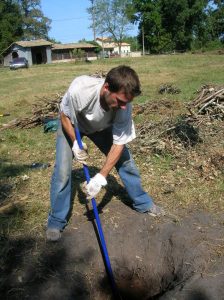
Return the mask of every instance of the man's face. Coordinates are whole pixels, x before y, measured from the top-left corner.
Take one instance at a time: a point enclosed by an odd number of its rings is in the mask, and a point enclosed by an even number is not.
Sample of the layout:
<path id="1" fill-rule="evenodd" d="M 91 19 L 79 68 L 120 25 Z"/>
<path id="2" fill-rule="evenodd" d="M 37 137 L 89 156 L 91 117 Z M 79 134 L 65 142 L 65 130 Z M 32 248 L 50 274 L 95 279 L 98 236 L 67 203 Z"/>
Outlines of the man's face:
<path id="1" fill-rule="evenodd" d="M 107 84 L 105 84 L 104 87 L 103 95 L 103 99 L 105 103 L 107 109 L 105 110 L 109 110 L 111 109 L 116 111 L 116 110 L 120 109 L 125 110 L 126 108 L 127 103 L 131 102 L 132 101 L 134 97 L 131 95 L 126 95 L 123 91 L 115 92 L 111 92 Z"/>

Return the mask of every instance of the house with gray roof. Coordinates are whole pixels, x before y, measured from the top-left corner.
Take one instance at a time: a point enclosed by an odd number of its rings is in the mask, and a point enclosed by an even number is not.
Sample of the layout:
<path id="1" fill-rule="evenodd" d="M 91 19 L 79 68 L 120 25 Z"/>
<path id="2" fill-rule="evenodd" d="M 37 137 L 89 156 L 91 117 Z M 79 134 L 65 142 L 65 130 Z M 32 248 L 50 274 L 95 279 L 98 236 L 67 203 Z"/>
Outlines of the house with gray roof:
<path id="1" fill-rule="evenodd" d="M 52 43 L 43 39 L 38 39 L 40 40 L 24 41 L 18 41 L 13 43 L 6 49 L 1 53 L 0 54 L 3 58 L 3 65 L 5 66 L 9 66 L 9 62 L 14 58 L 21 57 L 25 57 L 28 61 L 29 65 L 47 63 L 51 63 L 51 49 Z"/>

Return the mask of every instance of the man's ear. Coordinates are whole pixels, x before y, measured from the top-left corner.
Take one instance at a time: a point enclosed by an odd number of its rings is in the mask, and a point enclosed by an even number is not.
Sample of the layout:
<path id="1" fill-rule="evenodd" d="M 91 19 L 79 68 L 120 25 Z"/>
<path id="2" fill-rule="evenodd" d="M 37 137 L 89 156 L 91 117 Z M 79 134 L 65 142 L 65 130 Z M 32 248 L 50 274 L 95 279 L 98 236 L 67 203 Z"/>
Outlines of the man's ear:
<path id="1" fill-rule="evenodd" d="M 109 91 L 109 85 L 106 81 L 104 84 L 104 89 L 105 91 Z"/>

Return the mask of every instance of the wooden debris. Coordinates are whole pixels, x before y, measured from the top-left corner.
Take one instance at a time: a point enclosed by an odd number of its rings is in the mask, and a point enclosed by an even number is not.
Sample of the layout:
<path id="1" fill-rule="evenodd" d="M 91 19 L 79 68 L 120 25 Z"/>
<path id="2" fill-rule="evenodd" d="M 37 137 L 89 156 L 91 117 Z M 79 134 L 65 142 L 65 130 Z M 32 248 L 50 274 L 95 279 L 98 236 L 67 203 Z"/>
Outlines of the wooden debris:
<path id="1" fill-rule="evenodd" d="M 204 85 L 199 91 L 197 91 L 198 95 L 194 100 L 187 105 L 187 107 L 191 115 L 195 117 L 202 115 L 206 115 L 213 119 L 219 119 L 223 120 L 224 118 L 224 87 L 208 85 Z"/>
<path id="2" fill-rule="evenodd" d="M 6 205 L 0 206 L 0 214 L 11 214 L 15 213 L 15 211 L 19 209 L 20 202 L 18 201 L 13 201 L 15 202 L 4 204 Z"/>
<path id="3" fill-rule="evenodd" d="M 147 102 L 143 104 L 134 103 L 133 106 L 132 110 L 133 116 L 134 117 L 137 115 L 144 114 L 145 116 L 154 113 L 158 113 L 158 111 L 161 113 L 169 111 L 167 110 L 175 109 L 179 109 L 181 104 L 181 102 L 176 100 L 162 99 L 158 99 L 160 100 Z"/>
<path id="4" fill-rule="evenodd" d="M 105 78 L 107 74 L 108 73 L 102 70 L 99 71 L 97 71 L 94 73 L 89 75 L 89 76 L 99 78 Z"/>
<path id="5" fill-rule="evenodd" d="M 165 85 L 161 85 L 159 88 L 158 92 L 161 94 L 167 93 L 168 94 L 178 94 L 182 91 L 180 89 L 173 85 L 169 84 L 163 84 Z"/>
<path id="6" fill-rule="evenodd" d="M 56 118 L 58 116 L 59 108 L 59 103 L 61 102 L 62 96 L 61 94 L 56 94 L 54 98 L 53 99 L 49 99 L 45 97 L 37 100 L 37 101 L 33 106 L 32 111 L 32 115 L 33 116 L 20 119 L 15 119 L 11 121 L 7 124 L 3 124 L 1 129 L 12 128 L 22 128 L 26 129 L 31 128 L 42 125 L 46 119 Z"/>

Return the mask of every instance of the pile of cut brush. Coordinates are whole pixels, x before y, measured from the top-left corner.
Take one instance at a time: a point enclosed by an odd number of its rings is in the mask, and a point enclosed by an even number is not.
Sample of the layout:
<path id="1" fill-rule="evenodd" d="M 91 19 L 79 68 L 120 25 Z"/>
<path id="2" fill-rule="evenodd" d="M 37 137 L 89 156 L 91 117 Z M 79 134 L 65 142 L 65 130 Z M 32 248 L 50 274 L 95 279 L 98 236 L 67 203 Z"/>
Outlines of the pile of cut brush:
<path id="1" fill-rule="evenodd" d="M 102 70 L 98 70 L 100 71 L 96 71 L 95 73 L 89 75 L 89 76 L 99 78 L 105 78 L 107 74 L 107 72 Z"/>
<path id="2" fill-rule="evenodd" d="M 56 94 L 54 98 L 52 99 L 48 99 L 45 97 L 43 97 L 33 105 L 32 111 L 32 115 L 33 116 L 20 119 L 15 119 L 11 121 L 7 124 L 3 124 L 1 129 L 12 128 L 22 128 L 26 129 L 35 127 L 43 124 L 46 119 L 52 119 L 56 117 L 57 117 L 59 110 L 59 103 L 61 102 L 62 96 L 61 94 Z"/>
<path id="3" fill-rule="evenodd" d="M 197 91 L 198 95 L 193 101 L 188 104 L 188 109 L 193 117 L 197 117 L 202 115 L 206 115 L 212 119 L 219 119 L 224 120 L 224 86 L 220 87 L 221 86 L 209 85 L 205 85 L 201 87 L 201 89 Z"/>
<path id="4" fill-rule="evenodd" d="M 133 113 L 134 117 L 140 114 L 144 115 L 144 122 L 141 122 L 136 125 L 136 129 L 138 133 L 138 137 L 137 142 L 133 142 L 132 146 L 136 153 L 142 153 L 150 151 L 155 152 L 159 154 L 164 153 L 170 153 L 176 155 L 185 154 L 186 151 L 214 135 L 212 131 L 216 129 L 219 133 L 223 132 L 224 108 L 224 86 L 222 87 L 214 85 L 204 85 L 197 91 L 198 96 L 185 106 L 183 103 L 183 107 L 179 106 L 179 112 L 177 115 L 174 111 L 178 106 L 178 102 L 164 99 L 139 105 L 138 104 L 133 107 Z M 149 118 L 150 114 L 152 115 L 156 113 L 164 117 L 156 122 Z M 183 113 L 187 108 L 190 113 Z M 213 127 L 209 126 L 213 121 Z"/>
<path id="5" fill-rule="evenodd" d="M 63 95 L 59 93 L 52 98 L 54 99 L 50 99 L 46 97 L 39 98 L 33 106 L 32 111 L 32 116 L 20 119 L 14 119 L 8 123 L 6 124 L 2 124 L 0 130 L 6 129 L 9 128 L 14 128 L 27 129 L 42 125 L 43 125 L 45 120 L 53 119 L 57 117 L 58 115 L 59 109 L 59 105 L 62 99 Z M 90 74 L 90 76 L 100 78 L 105 78 L 107 73 L 103 70 L 99 70 L 92 74 Z"/>
<path id="6" fill-rule="evenodd" d="M 158 92 L 161 94 L 166 94 L 164 93 L 171 94 L 178 94 L 182 91 L 180 89 L 175 86 L 171 84 L 163 84 L 165 85 L 161 85 L 159 88 Z"/>

